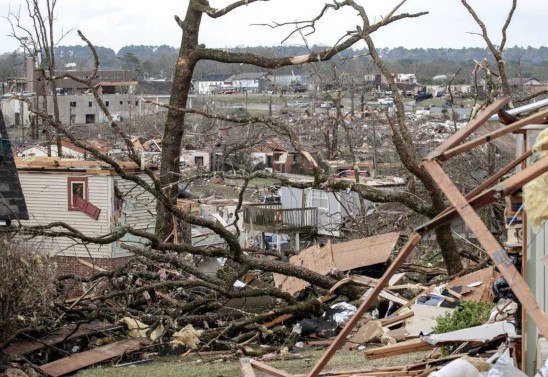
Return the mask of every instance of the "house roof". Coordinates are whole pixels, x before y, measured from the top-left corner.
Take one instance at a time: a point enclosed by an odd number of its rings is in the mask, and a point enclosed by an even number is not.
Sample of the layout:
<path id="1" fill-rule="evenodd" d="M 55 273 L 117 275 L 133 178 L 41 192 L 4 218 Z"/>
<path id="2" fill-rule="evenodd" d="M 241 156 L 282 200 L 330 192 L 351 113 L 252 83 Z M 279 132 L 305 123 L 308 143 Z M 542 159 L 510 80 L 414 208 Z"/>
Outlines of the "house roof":
<path id="1" fill-rule="evenodd" d="M 541 81 L 533 77 L 529 78 L 518 77 L 508 78 L 508 83 L 510 86 L 531 85 L 536 85 L 541 84 Z"/>
<path id="2" fill-rule="evenodd" d="M 103 161 L 97 160 L 86 160 L 69 158 L 49 157 L 15 157 L 15 164 L 18 171 L 63 171 L 86 172 L 87 174 L 106 175 L 115 175 L 114 169 L 110 165 Z M 124 170 L 138 170 L 139 166 L 131 161 L 116 161 Z"/>
<path id="3" fill-rule="evenodd" d="M 231 77 L 227 80 L 236 80 L 255 79 L 259 79 L 264 77 L 268 75 L 268 73 L 264 72 L 248 72 L 246 73 L 241 73 L 230 76 Z"/>
<path id="4" fill-rule="evenodd" d="M 12 150 L 2 112 L 0 111 L 0 177 L 2 177 L 0 183 L 0 221 L 20 219 L 25 220 L 29 218 L 24 197 L 19 180 Z"/>
<path id="5" fill-rule="evenodd" d="M 212 75 L 207 75 L 202 78 L 197 80 L 197 81 L 204 82 L 215 82 L 224 81 L 228 79 L 229 77 L 229 75 L 225 74 L 210 74 Z"/>

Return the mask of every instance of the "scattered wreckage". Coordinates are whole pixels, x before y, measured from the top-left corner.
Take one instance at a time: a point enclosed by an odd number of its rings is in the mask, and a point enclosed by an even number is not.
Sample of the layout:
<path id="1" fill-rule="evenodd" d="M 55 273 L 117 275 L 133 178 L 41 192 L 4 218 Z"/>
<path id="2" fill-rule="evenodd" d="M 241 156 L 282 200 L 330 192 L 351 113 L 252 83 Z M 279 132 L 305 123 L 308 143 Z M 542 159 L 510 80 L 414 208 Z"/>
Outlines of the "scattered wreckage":
<path id="1" fill-rule="evenodd" d="M 108 360 L 123 360 L 124 364 L 145 362 L 162 353 L 222 352 L 240 356 L 243 376 L 252 377 L 260 373 L 275 376 L 294 375 L 268 365 L 265 355 L 274 353 L 279 347 L 262 348 L 255 345 L 278 343 L 297 353 L 301 348 L 327 346 L 325 353 L 309 373 L 309 377 L 324 376 L 493 376 L 524 375 L 518 368 L 522 351 L 522 308 L 542 335 L 548 336 L 548 321 L 510 255 L 518 249 L 516 240 L 509 238 L 503 249 L 473 210 L 506 196 L 512 220 L 507 223 L 509 232 L 524 205 L 531 221 L 538 224 L 548 218 L 545 201 L 548 160 L 546 156 L 546 130 L 537 140 L 533 152 L 540 155 L 536 161 L 508 178 L 503 178 L 533 153 L 528 151 L 465 196 L 461 194 L 442 168 L 442 162 L 459 153 L 532 124 L 547 121 L 547 109 L 511 122 L 506 126 L 467 142 L 462 142 L 495 113 L 504 114 L 501 109 L 508 103 L 508 99 L 501 99 L 490 106 L 433 151 L 426 159 L 424 165 L 451 202 L 451 206 L 410 234 L 388 233 L 345 242 L 314 245 L 289 258 L 288 264 L 305 267 L 323 275 L 336 277 L 338 281 L 329 290 L 321 289 L 303 280 L 278 273 L 268 276 L 258 271 L 247 274 L 234 285 L 243 291 L 275 285 L 296 302 L 303 302 L 303 310 L 285 313 L 270 311 L 268 303 L 251 302 L 259 314 L 252 322 L 246 322 L 246 314 L 237 316 L 242 307 L 235 296 L 222 317 L 201 313 L 184 316 L 185 325 L 166 322 L 165 310 L 179 310 L 184 304 L 164 289 L 170 276 L 181 274 L 165 265 L 155 266 L 161 278 L 156 287 L 144 286 L 140 280 L 147 279 L 147 270 L 134 269 L 131 281 L 112 274 L 109 278 L 116 284 L 131 286 L 132 306 L 137 302 L 158 304 L 146 310 L 129 309 L 113 299 L 120 296 L 107 290 L 102 296 L 91 291 L 101 283 L 101 279 L 75 299 L 65 301 L 63 309 L 69 314 L 60 317 L 51 328 L 19 337 L 2 351 L 10 367 L 30 365 L 41 373 L 52 376 L 61 376 Z M 458 216 L 462 218 L 491 258 L 495 266 L 472 265 L 464 275 L 447 278 L 437 276 L 429 280 L 411 278 L 416 272 L 404 272 L 403 263 L 427 232 Z M 428 358 L 416 363 L 350 371 L 322 372 L 334 353 L 342 347 L 362 352 L 365 358 L 375 359 L 419 351 L 430 351 Z M 452 316 L 462 310 L 466 302 L 494 303 L 485 318 L 476 325 L 443 332 L 437 330 L 438 318 Z M 112 324 L 80 320 L 75 310 L 90 311 L 98 301 L 106 302 L 111 309 Z M 247 332 L 235 333 L 231 342 L 219 341 L 220 335 L 235 328 L 235 317 Z M 539 376 L 546 375 L 548 365 L 538 364 Z M 202 304 L 216 309 L 213 297 Z"/>

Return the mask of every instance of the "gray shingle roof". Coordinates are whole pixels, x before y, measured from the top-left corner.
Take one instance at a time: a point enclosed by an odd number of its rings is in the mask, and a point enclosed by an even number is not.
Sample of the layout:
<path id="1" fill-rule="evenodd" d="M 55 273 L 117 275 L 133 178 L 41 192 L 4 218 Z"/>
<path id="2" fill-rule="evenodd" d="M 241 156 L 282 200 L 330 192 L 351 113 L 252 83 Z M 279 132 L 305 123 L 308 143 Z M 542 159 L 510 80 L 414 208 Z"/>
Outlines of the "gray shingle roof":
<path id="1" fill-rule="evenodd" d="M 2 112 L 0 110 L 0 221 L 13 220 L 17 219 L 26 220 L 29 218 L 24 197 L 19 180 L 9 137 L 5 124 Z"/>

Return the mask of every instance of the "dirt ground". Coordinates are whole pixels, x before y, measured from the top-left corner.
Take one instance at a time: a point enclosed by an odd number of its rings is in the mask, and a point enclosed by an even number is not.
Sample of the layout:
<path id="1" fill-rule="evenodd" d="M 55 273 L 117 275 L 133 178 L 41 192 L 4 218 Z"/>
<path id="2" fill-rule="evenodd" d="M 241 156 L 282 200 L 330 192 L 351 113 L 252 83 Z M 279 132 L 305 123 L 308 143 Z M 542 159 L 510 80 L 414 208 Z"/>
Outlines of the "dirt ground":
<path id="1" fill-rule="evenodd" d="M 76 375 L 80 377 L 105 377 L 109 376 L 130 377 L 226 377 L 242 377 L 238 359 L 225 360 L 221 358 L 213 358 L 201 360 L 196 356 L 183 359 L 173 359 L 157 361 L 142 365 L 118 367 L 100 367 L 84 370 Z M 335 371 L 365 369 L 384 366 L 404 365 L 419 361 L 427 357 L 430 352 L 422 352 L 406 354 L 393 357 L 374 360 L 365 360 L 362 351 L 348 351 L 342 350 L 337 352 L 328 365 L 325 371 Z M 299 359 L 274 361 L 266 362 L 272 366 L 287 371 L 293 374 L 305 374 L 310 371 L 315 363 L 326 349 L 318 349 L 302 351 Z M 264 376 L 263 374 L 257 373 L 257 377 Z"/>

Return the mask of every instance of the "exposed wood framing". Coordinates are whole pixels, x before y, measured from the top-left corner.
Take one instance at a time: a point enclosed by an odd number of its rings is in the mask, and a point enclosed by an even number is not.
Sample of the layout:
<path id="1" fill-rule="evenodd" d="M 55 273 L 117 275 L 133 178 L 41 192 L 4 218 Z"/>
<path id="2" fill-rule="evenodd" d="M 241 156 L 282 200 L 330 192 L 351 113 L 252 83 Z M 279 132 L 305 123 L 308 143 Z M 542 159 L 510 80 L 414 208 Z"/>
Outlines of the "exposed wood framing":
<path id="1" fill-rule="evenodd" d="M 488 133 L 478 138 L 474 139 L 442 152 L 437 159 L 440 160 L 446 160 L 459 154 L 468 151 L 477 146 L 481 145 L 497 138 L 516 131 L 529 124 L 533 124 L 544 123 L 548 117 L 548 109 L 546 109 L 519 120 L 509 125 Z"/>
<path id="2" fill-rule="evenodd" d="M 532 292 L 509 258 L 506 252 L 491 233 L 472 207 L 448 176 L 437 161 L 425 161 L 423 165 L 445 194 L 460 216 L 474 234 L 480 243 L 487 252 L 507 282 L 518 299 L 540 331 L 543 336 L 548 337 L 548 318 L 539 306 Z"/>
<path id="3" fill-rule="evenodd" d="M 457 145 L 461 142 L 487 121 L 490 117 L 496 113 L 510 102 L 510 97 L 505 97 L 496 101 L 479 113 L 477 117 L 472 120 L 465 126 L 461 128 L 437 147 L 427 156 L 427 160 L 431 160 L 439 156 L 448 149 Z"/>
<path id="4" fill-rule="evenodd" d="M 491 188 L 486 190 L 470 199 L 465 197 L 471 207 L 478 208 L 491 203 L 503 197 L 510 195 L 519 189 L 525 184 L 536 178 L 546 172 L 548 172 L 548 155 L 538 160 L 534 163 Z M 458 216 L 458 213 L 454 206 L 447 209 L 433 219 L 415 229 L 416 232 L 422 233 L 427 232 L 438 226 L 447 222 Z"/>

